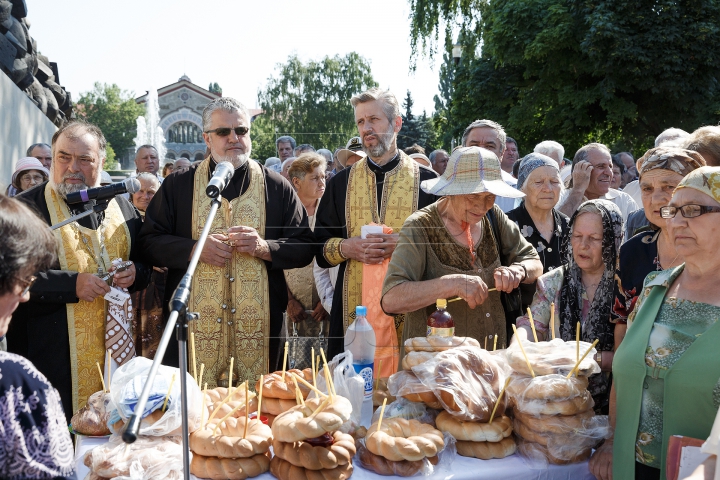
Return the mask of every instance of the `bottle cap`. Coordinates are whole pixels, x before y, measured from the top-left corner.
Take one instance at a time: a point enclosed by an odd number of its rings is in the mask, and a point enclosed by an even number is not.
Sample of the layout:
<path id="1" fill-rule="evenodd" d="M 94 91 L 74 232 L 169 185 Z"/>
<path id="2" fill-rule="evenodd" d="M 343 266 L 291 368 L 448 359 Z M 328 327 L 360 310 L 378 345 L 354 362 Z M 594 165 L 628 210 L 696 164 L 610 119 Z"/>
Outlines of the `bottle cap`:
<path id="1" fill-rule="evenodd" d="M 364 306 L 356 306 L 356 316 L 366 316 L 367 314 L 367 308 Z"/>
<path id="2" fill-rule="evenodd" d="M 445 299 L 437 299 L 436 302 L 436 307 L 439 308 L 447 308 L 447 300 Z"/>

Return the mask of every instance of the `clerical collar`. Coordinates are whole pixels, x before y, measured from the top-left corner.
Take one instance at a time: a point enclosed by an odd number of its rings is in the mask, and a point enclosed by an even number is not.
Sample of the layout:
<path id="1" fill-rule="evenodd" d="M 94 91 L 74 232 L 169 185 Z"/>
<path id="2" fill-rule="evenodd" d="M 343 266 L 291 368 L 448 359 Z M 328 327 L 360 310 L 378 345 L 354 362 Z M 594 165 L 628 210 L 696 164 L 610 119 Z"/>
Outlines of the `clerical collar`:
<path id="1" fill-rule="evenodd" d="M 368 161 L 368 166 L 374 171 L 379 171 L 386 172 L 392 170 L 399 163 L 400 155 L 399 149 L 395 156 L 391 159 L 384 165 L 380 165 L 375 162 L 368 156 L 366 157 Z"/>

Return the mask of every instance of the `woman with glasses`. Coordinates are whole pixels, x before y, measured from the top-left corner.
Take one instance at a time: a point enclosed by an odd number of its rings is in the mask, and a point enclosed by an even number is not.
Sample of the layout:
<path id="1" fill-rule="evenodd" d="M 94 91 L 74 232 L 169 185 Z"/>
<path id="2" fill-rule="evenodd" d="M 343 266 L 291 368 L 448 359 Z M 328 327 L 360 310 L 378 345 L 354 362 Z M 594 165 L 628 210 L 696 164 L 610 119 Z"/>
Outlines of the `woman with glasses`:
<path id="1" fill-rule="evenodd" d="M 74 478 L 74 453 L 59 394 L 27 358 L 0 350 L 0 444 L 2 452 L 0 456 L 0 478 Z M 13 313 L 19 304 L 29 299 L 29 290 L 35 279 L 34 273 L 49 268 L 55 260 L 55 241 L 49 229 L 31 210 L 16 200 L 0 194 L 0 282 L 0 337 L 5 335 Z"/>
<path id="2" fill-rule="evenodd" d="M 680 181 L 668 205 L 659 210 L 671 241 L 684 263 L 674 268 L 648 274 L 635 308 L 628 318 L 627 334 L 617 351 L 613 365 L 613 390 L 610 407 L 610 422 L 615 428 L 614 437 L 597 450 L 590 463 L 591 471 L 600 480 L 610 478 L 623 479 L 630 478 L 651 479 L 664 478 L 668 440 L 673 435 L 708 438 L 720 402 L 720 359 L 717 354 L 720 337 L 720 299 L 718 292 L 720 278 L 720 168 L 706 166 L 694 170 Z"/>
<path id="3" fill-rule="evenodd" d="M 14 196 L 37 185 L 39 185 L 47 181 L 49 177 L 49 172 L 38 159 L 31 157 L 25 157 L 18 160 L 15 171 L 12 176 L 11 184 L 8 188 L 6 193 L 10 196 Z"/>
<path id="4" fill-rule="evenodd" d="M 665 228 L 665 221 L 660 214 L 660 209 L 668 204 L 674 190 L 685 175 L 705 165 L 703 157 L 696 152 L 673 147 L 658 147 L 650 150 L 638 160 L 639 182 L 644 213 L 650 225 L 625 242 L 620 249 L 617 275 L 618 285 L 613 311 L 617 324 L 615 332 L 616 337 L 620 343 L 625 333 L 627 317 L 633 309 L 640 293 L 646 276 L 651 272 L 664 270 L 680 265 L 683 261 L 671 240 L 669 231 Z"/>

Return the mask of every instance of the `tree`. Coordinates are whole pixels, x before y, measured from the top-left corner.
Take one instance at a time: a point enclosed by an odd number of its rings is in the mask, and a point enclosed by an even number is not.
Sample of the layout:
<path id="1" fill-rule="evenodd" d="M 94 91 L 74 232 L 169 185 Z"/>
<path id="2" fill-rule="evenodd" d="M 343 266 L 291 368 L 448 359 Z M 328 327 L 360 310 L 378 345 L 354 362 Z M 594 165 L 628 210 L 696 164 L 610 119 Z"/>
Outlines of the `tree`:
<path id="1" fill-rule="evenodd" d="M 425 112 L 419 117 L 412 115 L 412 109 L 414 102 L 408 89 L 403 105 L 405 109 L 405 113 L 401 115 L 403 121 L 403 125 L 398 135 L 398 148 L 403 149 L 415 144 L 417 144 L 426 149 L 429 153 L 431 146 L 435 139 L 435 134 L 431 119 L 428 118 Z"/>
<path id="2" fill-rule="evenodd" d="M 136 131 L 136 121 L 137 117 L 144 114 L 144 107 L 136 103 L 132 92 L 123 91 L 115 84 L 109 85 L 96 82 L 92 91 L 83 93 L 77 103 L 75 110 L 79 117 L 98 126 L 103 132 L 114 152 L 120 152 L 121 156 L 129 148 L 134 146 L 134 139 Z"/>
<path id="3" fill-rule="evenodd" d="M 274 134 L 294 136 L 298 144 L 309 143 L 316 148 L 326 148 L 333 149 L 339 146 L 344 146 L 351 137 L 357 135 L 350 98 L 354 95 L 377 85 L 372 76 L 369 62 L 354 51 L 344 56 L 326 57 L 319 61 L 311 61 L 304 63 L 295 55 L 291 55 L 286 64 L 278 64 L 276 75 L 269 78 L 266 87 L 258 92 L 259 104 L 264 113 L 255 123 L 262 119 L 258 127 L 259 131 L 261 126 L 266 134 L 269 127 Z M 275 155 L 273 138 L 272 150 Z"/>
<path id="4" fill-rule="evenodd" d="M 476 52 L 473 46 L 482 44 L 481 55 L 464 55 L 453 80 L 454 91 L 449 110 L 454 124 L 449 125 L 452 136 L 457 136 L 468 123 L 479 117 L 490 118 L 504 125 L 508 133 L 529 145 L 549 138 L 563 143 L 568 153 L 591 140 L 604 142 L 617 149 L 636 149 L 638 154 L 652 144 L 652 139 L 670 125 L 690 131 L 704 124 L 716 124 L 720 113 L 717 68 L 720 54 L 714 47 L 720 40 L 720 3 L 707 1 L 631 0 L 492 0 L 484 7 L 471 1 L 442 0 L 436 11 L 416 10 L 412 14 L 419 22 L 431 12 L 448 24 L 464 14 L 457 5 L 474 5 L 473 19 L 483 18 L 478 35 L 465 35 L 464 52 Z M 429 0 L 412 0 L 411 5 L 425 4 Z"/>

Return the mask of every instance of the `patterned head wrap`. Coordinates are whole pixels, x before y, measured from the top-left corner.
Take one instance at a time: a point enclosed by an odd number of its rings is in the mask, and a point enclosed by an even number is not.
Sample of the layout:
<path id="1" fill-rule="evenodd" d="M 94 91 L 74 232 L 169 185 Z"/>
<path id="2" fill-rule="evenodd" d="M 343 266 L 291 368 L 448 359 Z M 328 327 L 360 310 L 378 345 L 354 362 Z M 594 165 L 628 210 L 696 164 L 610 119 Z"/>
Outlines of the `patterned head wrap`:
<path id="1" fill-rule="evenodd" d="M 640 178 L 646 172 L 657 169 L 663 169 L 672 171 L 679 174 L 684 177 L 694 170 L 706 165 L 704 158 L 698 152 L 675 147 L 665 147 L 661 146 L 648 150 L 637 162 L 637 168 Z"/>
<path id="2" fill-rule="evenodd" d="M 720 167 L 704 166 L 693 171 L 684 178 L 676 187 L 676 191 L 682 188 L 693 188 L 711 197 L 716 201 L 720 203 Z"/>
<path id="3" fill-rule="evenodd" d="M 527 179 L 536 168 L 547 166 L 552 167 L 559 173 L 558 163 L 551 158 L 543 154 L 537 153 L 530 153 L 524 157 L 521 161 L 518 173 L 517 189 L 521 189 Z"/>

